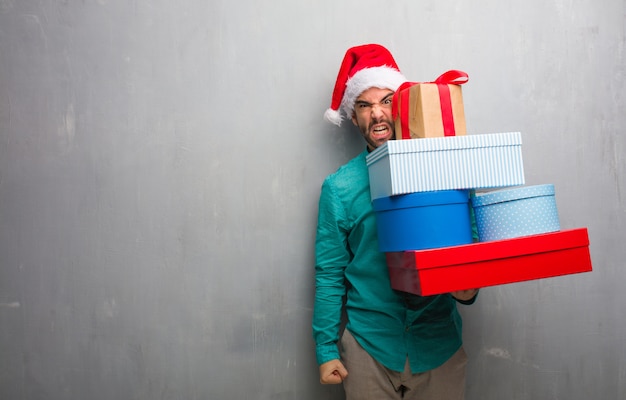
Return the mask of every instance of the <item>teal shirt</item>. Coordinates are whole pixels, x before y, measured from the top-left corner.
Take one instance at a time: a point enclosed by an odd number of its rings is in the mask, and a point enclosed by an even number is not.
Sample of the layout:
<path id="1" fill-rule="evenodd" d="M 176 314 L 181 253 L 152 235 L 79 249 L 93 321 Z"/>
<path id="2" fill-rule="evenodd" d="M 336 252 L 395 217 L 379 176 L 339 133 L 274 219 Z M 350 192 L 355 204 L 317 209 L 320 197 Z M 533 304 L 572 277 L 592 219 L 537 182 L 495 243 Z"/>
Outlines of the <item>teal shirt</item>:
<path id="1" fill-rule="evenodd" d="M 427 297 L 411 296 L 411 308 L 407 307 L 402 295 L 391 288 L 385 257 L 378 249 L 375 215 L 372 208 L 366 159 L 366 150 L 325 179 L 321 190 L 316 241 L 316 288 L 312 327 L 318 365 L 339 357 L 338 344 L 344 300 L 347 319 L 346 327 L 365 350 L 376 360 L 389 369 L 396 371 L 403 371 L 408 356 L 412 373 L 423 372 L 438 367 L 453 355 L 461 346 L 462 322 L 456 307 L 456 300 L 448 294 Z"/>

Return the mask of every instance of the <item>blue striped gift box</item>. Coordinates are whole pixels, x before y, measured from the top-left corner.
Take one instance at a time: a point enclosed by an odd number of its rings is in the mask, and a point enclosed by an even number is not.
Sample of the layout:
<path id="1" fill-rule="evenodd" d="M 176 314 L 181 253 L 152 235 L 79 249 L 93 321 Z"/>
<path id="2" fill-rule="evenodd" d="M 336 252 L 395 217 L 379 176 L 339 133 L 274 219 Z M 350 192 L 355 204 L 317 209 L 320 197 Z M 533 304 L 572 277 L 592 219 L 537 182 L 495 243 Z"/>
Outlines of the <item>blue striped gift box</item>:
<path id="1" fill-rule="evenodd" d="M 520 132 L 509 132 L 460 136 L 395 140 L 389 141 L 369 154 L 366 159 L 369 172 L 371 199 L 411 193 L 444 190 L 476 189 L 487 189 L 522 185 L 525 184 L 522 157 Z"/>

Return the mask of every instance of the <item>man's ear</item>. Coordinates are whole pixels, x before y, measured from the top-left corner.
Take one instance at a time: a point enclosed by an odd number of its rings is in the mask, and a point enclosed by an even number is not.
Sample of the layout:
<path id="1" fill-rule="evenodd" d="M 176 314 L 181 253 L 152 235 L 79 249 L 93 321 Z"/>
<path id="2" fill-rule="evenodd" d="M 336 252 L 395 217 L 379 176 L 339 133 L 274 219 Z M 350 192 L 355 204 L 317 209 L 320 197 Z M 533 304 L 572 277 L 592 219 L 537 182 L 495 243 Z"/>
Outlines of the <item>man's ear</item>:
<path id="1" fill-rule="evenodd" d="M 356 116 L 356 115 L 353 111 L 351 118 L 352 121 L 354 125 L 358 127 L 358 122 Z"/>

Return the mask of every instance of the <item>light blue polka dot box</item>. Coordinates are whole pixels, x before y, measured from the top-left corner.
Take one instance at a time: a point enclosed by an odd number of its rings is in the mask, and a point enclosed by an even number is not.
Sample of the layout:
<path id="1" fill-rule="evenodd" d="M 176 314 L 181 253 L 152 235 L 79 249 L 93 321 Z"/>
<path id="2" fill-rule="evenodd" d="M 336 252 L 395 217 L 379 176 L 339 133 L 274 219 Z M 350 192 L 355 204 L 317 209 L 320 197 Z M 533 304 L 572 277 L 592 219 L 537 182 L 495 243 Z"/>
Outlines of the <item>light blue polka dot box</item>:
<path id="1" fill-rule="evenodd" d="M 560 224 L 556 205 L 554 185 L 546 184 L 493 191 L 479 194 L 472 196 L 471 202 L 475 215 L 479 238 L 480 242 L 499 240 L 551 232 L 560 231 Z"/>

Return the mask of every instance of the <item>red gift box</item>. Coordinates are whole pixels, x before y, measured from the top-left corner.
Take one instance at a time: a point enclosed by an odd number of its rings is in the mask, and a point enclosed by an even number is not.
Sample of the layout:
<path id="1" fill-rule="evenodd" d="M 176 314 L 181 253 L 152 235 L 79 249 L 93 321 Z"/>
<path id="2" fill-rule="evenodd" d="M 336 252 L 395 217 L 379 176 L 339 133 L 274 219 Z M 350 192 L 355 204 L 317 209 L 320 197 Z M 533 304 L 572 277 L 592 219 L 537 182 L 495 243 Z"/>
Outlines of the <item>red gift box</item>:
<path id="1" fill-rule="evenodd" d="M 397 290 L 414 294 L 425 296 L 510 283 L 592 271 L 587 228 L 575 229 L 501 240 L 434 249 L 386 253 L 388 267 L 392 287 Z"/>

